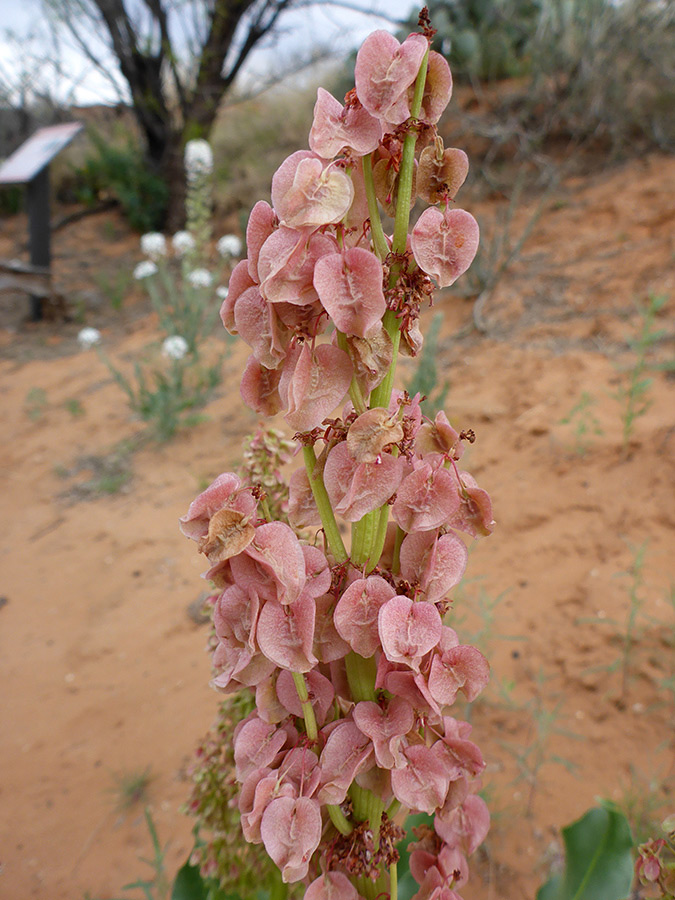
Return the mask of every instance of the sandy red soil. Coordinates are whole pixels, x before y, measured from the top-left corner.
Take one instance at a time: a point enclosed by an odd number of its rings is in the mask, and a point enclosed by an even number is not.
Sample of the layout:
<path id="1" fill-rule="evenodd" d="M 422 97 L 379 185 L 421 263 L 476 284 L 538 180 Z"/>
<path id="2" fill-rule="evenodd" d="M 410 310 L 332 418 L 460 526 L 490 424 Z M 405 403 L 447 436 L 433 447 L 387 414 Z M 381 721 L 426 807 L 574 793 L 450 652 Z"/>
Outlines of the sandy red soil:
<path id="1" fill-rule="evenodd" d="M 614 397 L 635 357 L 625 341 L 637 334 L 641 320 L 635 306 L 651 292 L 670 297 L 657 322 L 668 333 L 649 354 L 652 363 L 673 359 L 675 276 L 675 159 L 655 155 L 594 176 L 566 181 L 552 198 L 518 260 L 505 275 L 483 311 L 489 332 L 457 334 L 471 319 L 471 301 L 446 296 L 436 306 L 446 314 L 439 360 L 450 383 L 447 408 L 454 421 L 478 434 L 467 465 L 493 497 L 498 528 L 472 548 L 466 584 L 454 602 L 460 636 L 480 630 L 495 673 L 492 686 L 472 711 L 473 732 L 489 763 L 485 783 L 495 815 L 491 833 L 464 900 L 530 899 L 558 851 L 558 828 L 581 814 L 598 796 L 672 809 L 675 693 L 662 685 L 674 673 L 675 610 L 667 598 L 674 579 L 674 391 L 666 371 L 651 372 L 650 407 L 637 421 L 628 449 L 623 449 L 621 403 Z M 145 445 L 131 457 L 132 479 L 116 493 L 85 498 L 77 489 L 93 472 L 76 466 L 81 457 L 108 457 L 115 444 L 138 431 L 121 394 L 95 353 L 78 351 L 76 323 L 22 324 L 25 297 L 0 297 L 1 484 L 0 669 L 3 715 L 0 737 L 0 897 L 4 900 L 72 900 L 120 896 L 122 885 L 149 872 L 137 856 L 151 853 L 141 805 L 120 812 L 114 776 L 151 770 L 147 799 L 162 842 L 168 844 L 167 867 L 174 871 L 191 850 L 191 821 L 178 812 L 190 789 L 185 774 L 195 743 L 212 721 L 219 697 L 208 688 L 207 632 L 186 611 L 203 589 L 201 559 L 177 530 L 177 520 L 204 483 L 238 462 L 243 438 L 256 422 L 239 401 L 237 383 L 246 352 L 239 346 L 227 361 L 225 382 L 203 422 L 164 446 Z M 55 235 L 55 273 L 63 293 L 84 299 L 87 324 L 101 326 L 112 356 L 127 362 L 156 334 L 153 318 L 138 300 L 116 313 L 100 301 L 93 276 L 121 271 L 141 256 L 118 218 L 109 214 L 75 223 Z M 638 597 L 643 602 L 624 693 L 620 673 L 609 668 L 621 655 L 636 548 L 645 546 Z M 602 434 L 590 434 L 585 452 L 578 452 L 575 423 L 561 423 L 586 391 Z M 1 226 L 0 257 L 19 255 L 24 224 L 19 216 Z M 490 635 L 477 612 L 480 598 L 496 603 Z M 575 764 L 572 773 L 556 757 Z"/>

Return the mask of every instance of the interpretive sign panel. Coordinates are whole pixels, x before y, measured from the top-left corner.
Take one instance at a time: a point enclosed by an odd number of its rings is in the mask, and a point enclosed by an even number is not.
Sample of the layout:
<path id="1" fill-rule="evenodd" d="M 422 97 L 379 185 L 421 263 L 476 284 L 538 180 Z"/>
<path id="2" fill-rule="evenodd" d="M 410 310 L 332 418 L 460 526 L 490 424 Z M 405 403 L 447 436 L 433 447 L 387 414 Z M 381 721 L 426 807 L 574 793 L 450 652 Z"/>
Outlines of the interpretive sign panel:
<path id="1" fill-rule="evenodd" d="M 13 153 L 7 159 L 0 167 L 0 184 L 18 184 L 31 182 L 73 138 L 83 127 L 82 123 L 74 122 L 41 128 Z"/>

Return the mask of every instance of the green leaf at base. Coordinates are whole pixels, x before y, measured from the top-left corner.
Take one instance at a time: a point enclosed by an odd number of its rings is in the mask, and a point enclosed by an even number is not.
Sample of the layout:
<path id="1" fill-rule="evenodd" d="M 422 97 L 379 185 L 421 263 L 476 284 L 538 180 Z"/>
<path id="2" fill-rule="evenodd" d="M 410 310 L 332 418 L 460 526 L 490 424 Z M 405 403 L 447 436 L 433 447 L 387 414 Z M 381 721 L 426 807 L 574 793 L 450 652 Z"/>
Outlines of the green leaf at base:
<path id="1" fill-rule="evenodd" d="M 630 893 L 633 878 L 632 837 L 626 817 L 608 802 L 599 807 L 593 808 L 578 820 L 562 830 L 565 847 L 565 870 L 560 874 L 556 875 L 540 888 L 535 900 L 624 900 Z"/>

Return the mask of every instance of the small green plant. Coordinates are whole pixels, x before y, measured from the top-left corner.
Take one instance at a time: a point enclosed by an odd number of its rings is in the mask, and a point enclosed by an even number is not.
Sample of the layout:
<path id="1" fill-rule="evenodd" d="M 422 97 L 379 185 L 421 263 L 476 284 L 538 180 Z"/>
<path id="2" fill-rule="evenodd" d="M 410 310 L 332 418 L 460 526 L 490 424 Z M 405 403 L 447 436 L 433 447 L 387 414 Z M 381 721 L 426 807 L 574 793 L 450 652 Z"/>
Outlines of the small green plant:
<path id="1" fill-rule="evenodd" d="M 116 799 L 116 808 L 118 812 L 127 812 L 138 805 L 146 802 L 149 786 L 153 779 L 150 767 L 140 770 L 133 770 L 113 773 L 113 784 L 111 791 Z"/>
<path id="2" fill-rule="evenodd" d="M 591 445 L 593 437 L 603 436 L 604 432 L 600 425 L 599 421 L 591 409 L 597 401 L 588 391 L 583 391 L 579 400 L 559 423 L 567 425 L 573 425 L 575 441 L 574 450 L 576 454 L 582 456 L 587 452 Z"/>
<path id="3" fill-rule="evenodd" d="M 80 418 L 86 413 L 81 402 L 76 398 L 68 398 L 64 403 L 65 408 L 73 418 Z"/>
<path id="4" fill-rule="evenodd" d="M 121 310 L 125 299 L 133 282 L 133 275 L 125 269 L 117 270 L 113 275 L 109 275 L 104 272 L 97 272 L 94 277 L 99 288 L 110 304 L 113 310 L 117 311 Z"/>
<path id="5" fill-rule="evenodd" d="M 24 410 L 26 414 L 31 421 L 36 422 L 43 418 L 47 408 L 48 404 L 46 391 L 42 388 L 34 387 L 27 392 L 24 404 Z"/>
<path id="6" fill-rule="evenodd" d="M 158 441 L 163 442 L 170 440 L 180 427 L 190 427 L 201 421 L 202 417 L 196 410 L 205 405 L 214 390 L 220 382 L 220 364 L 205 368 L 194 364 L 191 359 L 169 359 L 168 369 L 163 371 L 156 367 L 147 374 L 138 362 L 134 368 L 135 380 L 127 379 L 101 351 L 101 357 L 128 398 L 130 408 L 145 422 L 150 426 L 151 435 Z"/>
<path id="7" fill-rule="evenodd" d="M 103 495 L 113 495 L 121 491 L 130 481 L 132 477 L 130 455 L 134 447 L 123 442 L 106 455 L 86 455 L 78 458 L 74 466 L 68 467 L 61 465 L 56 466 L 54 470 L 58 477 L 65 479 L 77 476 L 82 472 L 90 472 L 90 477 L 80 481 L 63 492 L 63 496 L 70 500 L 93 500 Z"/>
<path id="8" fill-rule="evenodd" d="M 466 293 L 477 296 L 473 312 L 473 321 L 477 331 L 484 332 L 488 330 L 483 314 L 484 308 L 505 272 L 518 258 L 544 210 L 557 183 L 555 176 L 551 176 L 548 186 L 541 194 L 537 204 L 528 216 L 523 226 L 514 234 L 515 217 L 521 202 L 526 185 L 526 167 L 522 166 L 518 173 L 507 203 L 499 209 L 489 227 L 482 224 L 481 243 L 475 260 L 468 273 Z"/>
<path id="9" fill-rule="evenodd" d="M 641 770 L 634 764 L 630 765 L 628 782 L 624 784 L 622 797 L 617 801 L 617 805 L 625 815 L 631 827 L 636 843 L 644 843 L 657 830 L 660 819 L 667 808 L 674 784 L 674 779 L 667 766 L 654 766 L 651 760 L 645 760 L 648 771 Z"/>
<path id="10" fill-rule="evenodd" d="M 614 394 L 621 407 L 623 447 L 624 453 L 628 452 L 630 442 L 634 434 L 636 420 L 647 412 L 652 402 L 647 395 L 653 380 L 645 374 L 650 367 L 649 355 L 654 345 L 660 341 L 665 333 L 665 329 L 654 329 L 654 322 L 657 315 L 663 308 L 667 301 L 666 296 L 650 294 L 646 305 L 640 305 L 641 328 L 637 337 L 628 339 L 628 344 L 634 355 L 633 363 L 626 373 L 625 381 Z"/>
<path id="11" fill-rule="evenodd" d="M 417 367 L 407 387 L 408 393 L 412 396 L 419 393 L 425 398 L 422 404 L 425 415 L 433 419 L 438 412 L 444 407 L 449 387 L 449 380 L 445 379 L 443 383 L 439 388 L 438 358 L 437 360 L 439 338 L 443 320 L 443 314 L 439 312 L 434 315 L 419 358 Z"/>
<path id="12" fill-rule="evenodd" d="M 558 723 L 562 715 L 563 699 L 550 706 L 546 704 L 542 689 L 545 680 L 541 672 L 537 679 L 537 689 L 532 699 L 519 708 L 527 714 L 529 738 L 525 744 L 502 741 L 501 745 L 515 760 L 518 772 L 514 783 L 525 782 L 528 788 L 525 812 L 525 816 L 529 818 L 533 815 L 534 801 L 541 771 L 545 765 L 560 765 L 573 775 L 578 767 L 574 762 L 550 750 L 553 737 L 565 737 L 569 739 L 580 739 L 579 735 L 561 727 Z"/>
<path id="13" fill-rule="evenodd" d="M 620 688 L 619 703 L 625 704 L 629 686 L 635 670 L 634 661 L 635 650 L 641 638 L 643 629 L 639 619 L 644 603 L 643 589 L 644 585 L 643 571 L 648 544 L 646 540 L 642 545 L 632 548 L 633 558 L 630 567 L 617 575 L 628 579 L 627 590 L 629 601 L 625 622 L 612 617 L 580 619 L 579 623 L 589 623 L 607 625 L 613 627 L 621 646 L 621 651 L 614 661 L 606 665 L 593 667 L 590 671 L 605 671 L 609 673 L 620 672 Z"/>

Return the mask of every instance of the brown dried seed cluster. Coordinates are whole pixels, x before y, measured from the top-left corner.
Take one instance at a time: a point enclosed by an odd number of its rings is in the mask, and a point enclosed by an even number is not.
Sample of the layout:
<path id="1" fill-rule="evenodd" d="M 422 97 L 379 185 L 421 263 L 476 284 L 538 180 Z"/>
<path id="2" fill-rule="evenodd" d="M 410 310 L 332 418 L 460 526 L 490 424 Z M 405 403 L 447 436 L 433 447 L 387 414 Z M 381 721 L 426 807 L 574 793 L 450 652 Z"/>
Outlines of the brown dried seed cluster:
<path id="1" fill-rule="evenodd" d="M 362 822 L 348 835 L 340 835 L 332 848 L 332 858 L 339 862 L 352 877 L 367 877 L 375 881 L 381 873 L 383 864 L 387 868 L 398 861 L 399 855 L 396 845 L 406 835 L 404 830 L 383 813 L 377 846 L 368 822 Z"/>

